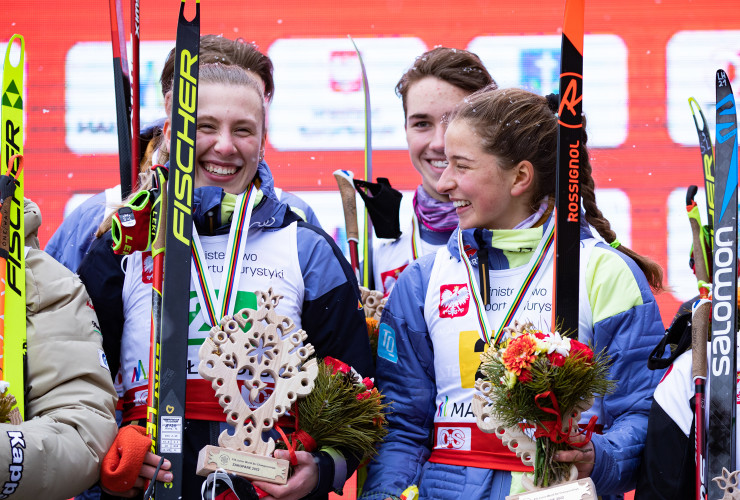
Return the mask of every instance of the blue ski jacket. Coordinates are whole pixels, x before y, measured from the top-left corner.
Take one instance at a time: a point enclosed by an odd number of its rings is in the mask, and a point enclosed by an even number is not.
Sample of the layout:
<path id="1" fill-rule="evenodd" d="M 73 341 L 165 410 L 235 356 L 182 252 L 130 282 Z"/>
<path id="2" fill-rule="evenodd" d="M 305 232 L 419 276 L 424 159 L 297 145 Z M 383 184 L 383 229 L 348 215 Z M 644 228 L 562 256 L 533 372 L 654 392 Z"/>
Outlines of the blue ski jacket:
<path id="1" fill-rule="evenodd" d="M 364 376 L 374 377 L 374 366 L 363 312 L 359 305 L 360 298 L 357 283 L 349 264 L 331 238 L 320 229 L 303 221 L 285 204 L 278 201 L 275 195 L 272 176 L 265 163 L 259 165 L 257 175 L 261 183 L 262 198 L 253 211 L 249 231 L 279 231 L 293 224 L 297 224 L 296 236 L 298 259 L 303 279 L 304 290 L 300 326 L 305 330 L 318 358 L 329 356 L 339 359 L 352 366 Z M 117 373 L 120 365 L 121 341 L 124 324 L 124 306 L 122 296 L 125 274 L 122 268 L 125 264 L 123 258 L 112 253 L 110 231 L 94 242 L 80 265 L 79 272 L 99 313 L 104 348 L 113 374 Z M 183 490 L 186 498 L 200 498 L 200 485 L 204 478 L 195 475 L 197 454 L 205 444 L 217 444 L 217 437 L 225 423 L 200 420 L 187 420 L 184 447 L 185 470 L 191 471 L 184 476 Z M 231 214 L 223 221 L 221 203 L 225 194 L 220 187 L 201 187 L 194 190 L 193 218 L 202 240 L 216 234 L 228 234 Z M 319 484 L 311 498 L 324 498 L 330 490 L 340 488 L 357 467 L 359 462 L 357 458 L 344 453 L 347 477 L 335 477 L 335 471 L 343 470 L 344 464 L 340 464 L 328 453 L 320 452 L 315 454 L 319 467 Z M 142 338 L 148 339 L 150 318 L 141 318 Z"/>
<path id="2" fill-rule="evenodd" d="M 429 462 L 433 444 L 432 434 L 436 412 L 435 354 L 425 314 L 440 314 L 434 311 L 424 311 L 435 255 L 427 255 L 413 262 L 402 272 L 383 312 L 379 331 L 395 332 L 395 347 L 379 349 L 377 361 L 377 385 L 392 406 L 389 422 L 389 434 L 379 448 L 379 454 L 370 465 L 361 499 L 381 499 L 398 496 L 410 485 L 418 485 L 421 499 L 502 499 L 516 490 L 516 472 L 488 469 L 484 463 L 479 468 Z M 613 358 L 612 377 L 619 382 L 616 391 L 602 399 L 600 422 L 604 429 L 601 435 L 594 434 L 595 464 L 591 476 L 601 497 L 634 489 L 646 435 L 647 421 L 653 393 L 662 373 L 646 370 L 648 356 L 664 332 L 658 308 L 646 278 L 632 259 L 599 241 L 591 249 L 580 291 L 588 296 L 594 329 L 585 340 L 581 331 L 581 341 L 592 342 L 596 353 L 605 348 Z M 499 272 L 526 264 L 543 235 L 541 230 L 528 241 L 531 230 L 521 230 L 517 241 L 517 230 L 507 231 L 509 244 L 498 231 L 482 230 L 482 242 L 488 248 L 491 283 Z M 464 245 L 476 269 L 479 246 L 471 229 L 463 232 Z M 446 246 L 449 252 L 442 261 L 459 262 L 457 230 Z M 580 241 L 592 238 L 590 229 L 583 227 Z M 380 338 L 379 346 L 393 346 Z"/>

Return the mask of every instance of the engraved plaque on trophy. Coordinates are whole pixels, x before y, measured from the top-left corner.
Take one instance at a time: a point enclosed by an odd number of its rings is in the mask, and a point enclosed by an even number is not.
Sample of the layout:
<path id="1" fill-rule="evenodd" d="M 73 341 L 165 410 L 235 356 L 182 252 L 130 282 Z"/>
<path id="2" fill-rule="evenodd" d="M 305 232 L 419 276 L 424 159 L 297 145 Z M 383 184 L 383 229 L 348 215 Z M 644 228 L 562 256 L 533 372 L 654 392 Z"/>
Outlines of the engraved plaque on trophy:
<path id="1" fill-rule="evenodd" d="M 314 352 L 313 346 L 305 342 L 307 335 L 305 331 L 298 329 L 290 318 L 278 315 L 275 310 L 281 296 L 273 294 L 271 289 L 267 292 L 257 292 L 258 310 L 243 309 L 232 316 L 225 316 L 211 332 L 199 351 L 199 373 L 204 379 L 209 380 L 233 430 L 231 435 L 227 429 L 219 435 L 218 446 L 206 446 L 198 453 L 197 474 L 205 476 L 218 469 L 252 479 L 284 484 L 288 481 L 289 462 L 271 457 L 276 442 L 266 434 L 297 399 L 310 393 L 318 372 L 316 359 L 307 360 Z M 269 394 L 261 404 L 256 400 Z M 265 391 L 272 384 L 272 393 Z"/>

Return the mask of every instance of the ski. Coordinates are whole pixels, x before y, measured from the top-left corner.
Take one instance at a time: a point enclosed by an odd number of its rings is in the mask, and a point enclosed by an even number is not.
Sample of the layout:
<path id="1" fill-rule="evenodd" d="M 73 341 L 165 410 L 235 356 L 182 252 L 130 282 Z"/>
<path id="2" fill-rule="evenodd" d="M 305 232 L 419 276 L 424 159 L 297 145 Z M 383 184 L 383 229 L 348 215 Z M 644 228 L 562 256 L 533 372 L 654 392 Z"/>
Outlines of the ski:
<path id="1" fill-rule="evenodd" d="M 164 261 L 164 273 L 160 311 L 153 310 L 153 319 L 160 318 L 161 326 L 155 347 L 153 394 L 158 402 L 156 406 L 156 453 L 171 462 L 174 479 L 171 483 L 155 483 L 155 499 L 177 499 L 182 496 L 183 458 L 183 437 L 185 413 L 189 310 L 192 222 L 192 206 L 194 183 L 194 165 L 197 116 L 198 62 L 200 31 L 200 0 L 195 0 L 195 15 L 190 22 L 185 17 L 186 0 L 181 0 L 177 30 L 172 107 L 172 122 L 170 168 L 167 185 L 166 226 Z"/>
<path id="2" fill-rule="evenodd" d="M 366 182 L 372 182 L 372 135 L 370 95 L 366 70 L 361 53 L 354 40 L 349 36 L 357 54 L 360 63 L 362 76 L 362 86 L 364 94 L 365 126 L 364 173 L 364 178 Z M 373 232 L 372 222 L 367 207 L 364 211 L 363 246 L 363 260 L 362 273 L 360 284 L 370 290 L 374 290 L 373 259 L 373 250 L 372 246 Z"/>
<path id="3" fill-rule="evenodd" d="M 711 358 L 709 373 L 709 388 L 710 392 L 707 436 L 708 498 L 720 498 L 724 493 L 712 479 L 721 476 L 723 467 L 731 472 L 736 470 L 736 431 L 735 427 L 737 383 L 736 359 L 737 307 L 737 264 L 738 164 L 737 160 L 738 148 L 736 109 L 729 78 L 723 69 L 716 72 L 716 97 L 715 172 L 716 176 L 715 205 L 720 210 L 716 213 L 713 252 L 713 272 Z"/>
<path id="4" fill-rule="evenodd" d="M 114 79 L 115 97 L 116 105 L 119 165 L 122 199 L 126 199 L 132 190 L 132 167 L 131 112 L 131 84 L 129 67 L 126 52 L 126 44 L 123 32 L 124 26 L 122 8 L 122 0 L 109 0 Z"/>
<path id="5" fill-rule="evenodd" d="M 709 126 L 701 108 L 696 100 L 690 96 L 689 101 L 696 130 L 698 136 L 700 151 L 702 158 L 702 167 L 704 178 L 706 197 L 707 221 L 710 234 L 710 242 L 713 238 L 714 213 L 715 177 L 715 161 L 711 137 L 709 131 Z M 700 126 L 696 116 L 697 111 L 702 121 L 702 125 Z"/>
<path id="6" fill-rule="evenodd" d="M 553 303 L 553 330 L 558 330 L 565 335 L 577 337 L 579 320 L 580 235 L 580 216 L 581 204 L 580 181 L 580 145 L 582 137 L 582 87 L 584 20 L 584 0 L 566 0 L 561 52 L 561 67 L 559 85 L 558 132 L 555 209 L 555 277 Z"/>
<path id="7" fill-rule="evenodd" d="M 131 113 L 132 153 L 131 166 L 131 176 L 132 190 L 135 189 L 138 180 L 139 166 L 141 161 L 140 124 L 140 44 L 139 0 L 131 0 L 131 48 L 132 56 L 131 79 L 132 96 Z"/>
<path id="8" fill-rule="evenodd" d="M 7 251 L 4 264 L 3 296 L 4 312 L 2 322 L 2 373 L 0 378 L 10 383 L 10 392 L 16 398 L 17 407 L 24 418 L 24 361 L 26 354 L 26 301 L 25 278 L 25 238 L 23 196 L 24 182 L 20 159 L 23 155 L 24 141 L 23 102 L 23 83 L 25 52 L 25 43 L 22 35 L 14 34 L 8 43 L 4 60 L 0 120 L 2 129 L 0 133 L 2 174 L 14 179 L 15 188 L 6 202 L 7 212 L 3 213 L 3 231 L 0 235 L 0 246 L 6 245 L 2 250 Z M 20 53 L 16 66 L 11 59 L 14 45 L 20 48 Z"/>

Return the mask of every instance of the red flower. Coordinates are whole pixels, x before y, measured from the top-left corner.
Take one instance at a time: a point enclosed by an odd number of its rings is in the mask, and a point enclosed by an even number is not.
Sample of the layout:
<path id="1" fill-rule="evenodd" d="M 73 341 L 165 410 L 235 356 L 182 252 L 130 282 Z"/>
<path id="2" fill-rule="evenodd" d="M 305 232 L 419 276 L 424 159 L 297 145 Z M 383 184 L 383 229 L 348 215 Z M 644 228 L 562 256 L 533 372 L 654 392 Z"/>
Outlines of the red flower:
<path id="1" fill-rule="evenodd" d="M 509 343 L 501 357 L 504 368 L 518 376 L 523 370 L 527 370 L 536 359 L 536 346 L 535 339 L 528 335 L 522 335 L 512 339 Z"/>
<path id="2" fill-rule="evenodd" d="M 518 376 L 518 381 L 523 384 L 525 384 L 532 381 L 532 377 L 531 372 L 527 370 L 523 370 L 519 377 Z"/>
<path id="3" fill-rule="evenodd" d="M 554 352 L 547 355 L 547 358 L 554 367 L 561 367 L 564 365 L 565 361 L 566 358 L 562 355 L 556 352 Z"/>
<path id="4" fill-rule="evenodd" d="M 350 366 L 345 363 L 341 362 L 341 361 L 331 357 L 324 357 L 324 364 L 332 368 L 332 374 L 334 375 L 338 373 L 338 372 L 344 375 L 350 374 Z"/>
<path id="5" fill-rule="evenodd" d="M 367 390 L 367 391 L 360 393 L 356 395 L 356 399 L 359 401 L 361 401 L 370 397 L 371 397 L 372 393 L 370 390 Z"/>
<path id="6" fill-rule="evenodd" d="M 585 361 L 589 363 L 593 361 L 594 353 L 587 345 L 575 340 L 571 340 L 571 344 L 570 355 L 575 358 L 580 357 L 584 357 Z"/>
<path id="7" fill-rule="evenodd" d="M 368 390 L 372 390 L 374 387 L 373 381 L 370 378 L 366 377 L 365 377 L 362 382 L 362 383 L 366 388 Z"/>

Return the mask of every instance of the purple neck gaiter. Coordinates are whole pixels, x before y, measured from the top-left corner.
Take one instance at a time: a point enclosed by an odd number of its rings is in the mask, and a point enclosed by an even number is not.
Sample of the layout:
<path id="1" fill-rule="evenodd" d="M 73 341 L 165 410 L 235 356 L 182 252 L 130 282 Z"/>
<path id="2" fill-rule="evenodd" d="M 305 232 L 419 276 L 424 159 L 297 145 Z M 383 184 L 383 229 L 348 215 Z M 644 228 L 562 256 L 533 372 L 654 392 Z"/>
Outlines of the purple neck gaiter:
<path id="1" fill-rule="evenodd" d="M 419 221 L 427 228 L 432 231 L 439 232 L 451 232 L 458 226 L 458 218 L 453 203 L 449 201 L 445 202 L 437 200 L 428 194 L 424 189 L 422 185 L 419 185 L 414 196 L 413 203 L 414 211 Z"/>

